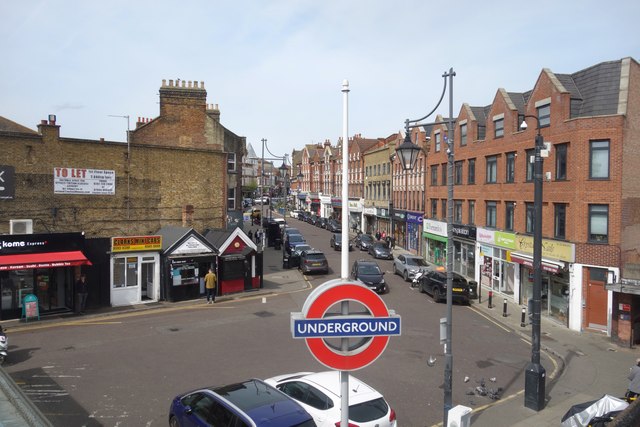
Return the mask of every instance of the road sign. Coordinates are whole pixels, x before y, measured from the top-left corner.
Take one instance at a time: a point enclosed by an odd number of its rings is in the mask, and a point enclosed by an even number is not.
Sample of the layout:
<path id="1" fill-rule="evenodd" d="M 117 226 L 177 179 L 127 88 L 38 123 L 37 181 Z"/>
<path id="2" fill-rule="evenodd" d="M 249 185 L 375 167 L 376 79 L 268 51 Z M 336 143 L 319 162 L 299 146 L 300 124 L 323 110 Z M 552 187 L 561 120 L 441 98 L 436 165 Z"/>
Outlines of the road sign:
<path id="1" fill-rule="evenodd" d="M 5 165 L 0 165 L 0 199 L 13 199 L 15 196 L 15 169 L 13 166 Z"/>
<path id="2" fill-rule="evenodd" d="M 390 336 L 401 334 L 401 318 L 392 311 L 388 310 L 382 298 L 363 284 L 336 279 L 324 283 L 314 290 L 305 301 L 302 312 L 291 314 L 292 337 L 300 339 L 304 339 L 313 356 L 321 363 L 330 368 L 344 371 L 357 370 L 369 365 L 379 357 L 387 346 Z M 363 314 L 360 307 L 358 313 L 333 313 L 329 310 L 337 304 L 350 301 L 361 304 L 367 312 Z M 348 346 L 348 350 L 344 351 L 324 341 L 331 338 L 358 338 L 357 343 Z"/>

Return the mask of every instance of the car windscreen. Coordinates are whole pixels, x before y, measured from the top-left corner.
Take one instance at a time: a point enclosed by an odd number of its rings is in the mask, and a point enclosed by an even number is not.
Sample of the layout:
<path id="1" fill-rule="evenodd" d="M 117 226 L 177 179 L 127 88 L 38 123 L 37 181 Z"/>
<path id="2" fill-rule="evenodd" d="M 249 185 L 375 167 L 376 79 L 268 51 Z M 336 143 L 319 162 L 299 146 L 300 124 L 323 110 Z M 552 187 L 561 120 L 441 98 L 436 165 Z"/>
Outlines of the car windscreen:
<path id="1" fill-rule="evenodd" d="M 295 248 L 294 253 L 297 255 L 299 255 L 304 251 L 311 249 L 312 248 L 308 245 L 297 245 Z"/>
<path id="2" fill-rule="evenodd" d="M 379 419 L 387 415 L 388 410 L 388 406 L 383 398 L 380 398 L 354 405 L 349 407 L 349 419 L 350 419 L 356 422 L 368 422 Z"/>
<path id="3" fill-rule="evenodd" d="M 374 239 L 371 236 L 367 235 L 362 235 L 360 238 L 361 241 L 368 242 L 370 242 Z"/>
<path id="4" fill-rule="evenodd" d="M 289 234 L 288 240 L 290 243 L 294 243 L 305 242 L 305 240 L 303 236 L 302 235 L 292 234 L 290 236 Z"/>
<path id="5" fill-rule="evenodd" d="M 380 269 L 377 265 L 371 264 L 363 264 L 358 267 L 358 274 L 365 275 L 370 275 L 381 274 L 381 270 Z"/>
<path id="6" fill-rule="evenodd" d="M 407 257 L 406 260 L 407 265 L 418 266 L 428 266 L 428 264 L 421 258 L 411 258 Z"/>

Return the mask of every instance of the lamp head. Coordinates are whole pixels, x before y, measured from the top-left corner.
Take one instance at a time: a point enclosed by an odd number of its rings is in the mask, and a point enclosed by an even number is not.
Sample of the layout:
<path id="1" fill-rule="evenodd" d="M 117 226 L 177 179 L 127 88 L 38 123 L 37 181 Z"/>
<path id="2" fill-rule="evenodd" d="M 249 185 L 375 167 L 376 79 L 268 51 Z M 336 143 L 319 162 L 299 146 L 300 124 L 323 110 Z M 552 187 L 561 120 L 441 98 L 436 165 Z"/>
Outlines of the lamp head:
<path id="1" fill-rule="evenodd" d="M 528 126 L 527 125 L 526 120 L 523 119 L 522 124 L 521 122 L 520 127 L 522 130 L 526 130 Z"/>

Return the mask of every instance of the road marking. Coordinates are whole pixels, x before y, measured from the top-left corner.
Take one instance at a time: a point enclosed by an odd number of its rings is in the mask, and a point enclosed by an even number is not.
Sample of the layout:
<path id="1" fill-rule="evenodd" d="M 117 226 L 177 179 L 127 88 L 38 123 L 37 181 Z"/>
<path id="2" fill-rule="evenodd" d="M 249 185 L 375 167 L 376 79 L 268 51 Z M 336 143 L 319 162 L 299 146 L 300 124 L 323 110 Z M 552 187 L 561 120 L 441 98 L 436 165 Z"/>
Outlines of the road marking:
<path id="1" fill-rule="evenodd" d="M 473 308 L 472 306 L 468 306 L 469 309 L 475 312 L 479 315 L 483 317 L 502 329 L 507 332 L 512 332 L 511 330 L 505 327 L 491 318 L 481 312 L 477 309 Z"/>

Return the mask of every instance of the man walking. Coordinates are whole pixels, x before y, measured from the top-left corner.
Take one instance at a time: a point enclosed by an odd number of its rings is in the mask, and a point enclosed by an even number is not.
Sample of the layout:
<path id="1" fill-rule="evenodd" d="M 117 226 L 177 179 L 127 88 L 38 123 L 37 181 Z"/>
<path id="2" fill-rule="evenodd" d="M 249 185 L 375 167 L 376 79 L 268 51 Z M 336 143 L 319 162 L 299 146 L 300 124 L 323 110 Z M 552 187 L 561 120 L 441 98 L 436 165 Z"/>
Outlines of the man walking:
<path id="1" fill-rule="evenodd" d="M 77 313 L 84 314 L 86 306 L 88 295 L 88 285 L 86 281 L 86 276 L 83 272 L 78 280 L 75 285 L 75 289 L 77 296 L 76 305 L 77 303 L 76 310 Z"/>
<path id="2" fill-rule="evenodd" d="M 215 303 L 216 292 L 217 278 L 215 274 L 211 268 L 210 268 L 204 279 L 205 283 L 205 287 L 207 300 L 207 304 L 211 304 Z"/>

